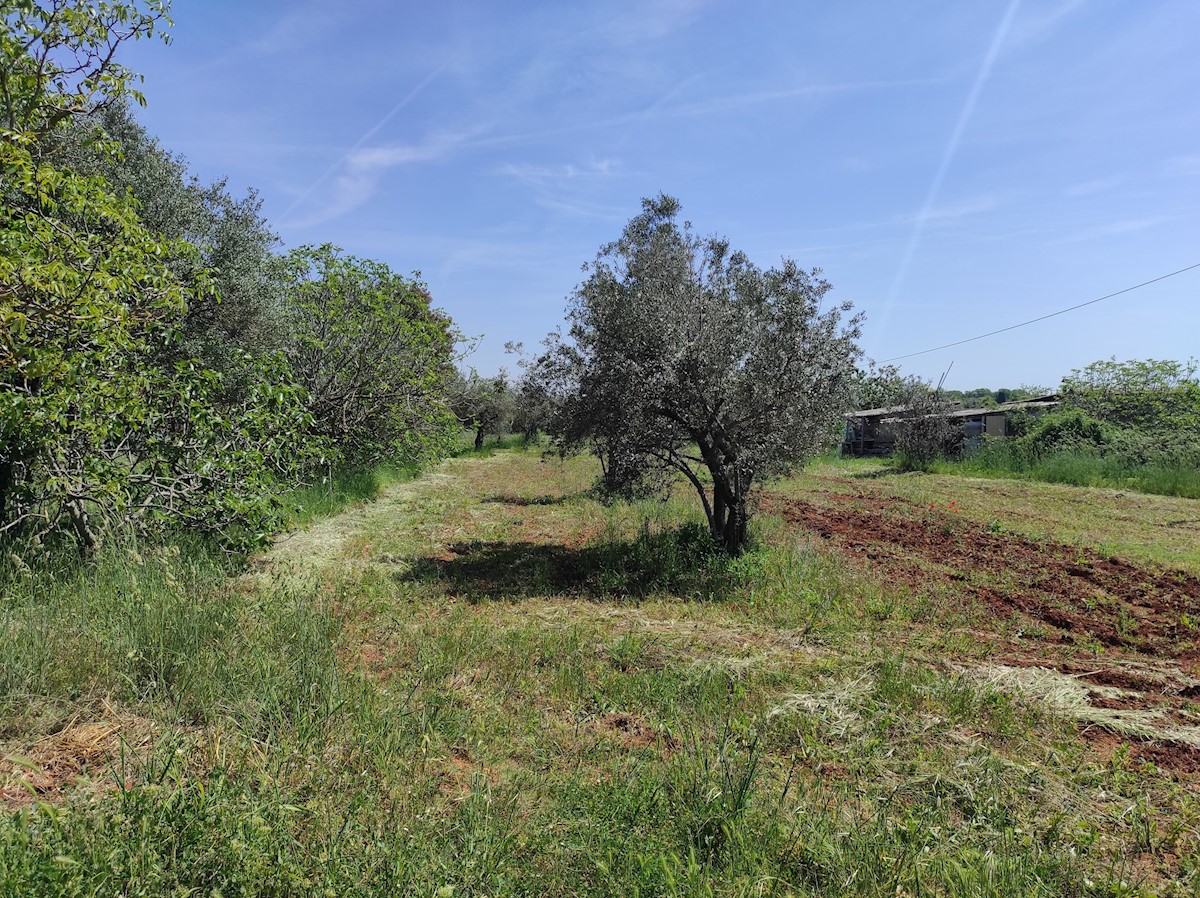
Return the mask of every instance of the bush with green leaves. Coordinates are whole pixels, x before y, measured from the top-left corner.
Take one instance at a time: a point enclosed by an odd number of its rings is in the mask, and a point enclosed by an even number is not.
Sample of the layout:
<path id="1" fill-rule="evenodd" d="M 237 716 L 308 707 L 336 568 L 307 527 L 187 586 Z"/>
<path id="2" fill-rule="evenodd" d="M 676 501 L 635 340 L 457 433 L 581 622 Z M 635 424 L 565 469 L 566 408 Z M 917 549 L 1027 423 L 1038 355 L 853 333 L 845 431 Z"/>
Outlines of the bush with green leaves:
<path id="1" fill-rule="evenodd" d="M 232 525 L 260 539 L 270 526 L 274 479 L 293 476 L 316 445 L 300 441 L 309 421 L 304 394 L 292 381 L 283 359 L 239 356 L 230 361 L 231 372 L 250 384 L 235 404 L 228 401 L 226 377 L 188 358 L 170 362 L 165 351 L 179 340 L 181 319 L 191 294 L 162 259 L 187 254 L 187 244 L 165 242 L 143 228 L 129 199 L 112 194 L 102 180 L 38 165 L 20 148 L 4 145 L 0 152 L 10 189 L 0 220 L 0 465 L 0 529 L 37 536 L 67 528 L 85 549 L 94 549 L 104 531 L 116 523 L 147 531 L 181 526 L 216 533 Z"/>
<path id="2" fill-rule="evenodd" d="M 905 380 L 895 365 L 878 365 L 870 359 L 866 368 L 855 368 L 851 404 L 847 411 L 865 410 L 895 406 L 903 402 L 906 389 Z"/>
<path id="3" fill-rule="evenodd" d="M 1015 439 L 1014 447 L 1018 452 L 1031 457 L 1037 457 L 1062 451 L 1102 453 L 1112 442 L 1110 427 L 1079 409 L 1068 409 L 1042 417 L 1030 426 L 1026 433 Z"/>
<path id="4" fill-rule="evenodd" d="M 327 443 L 336 461 L 356 467 L 386 460 L 418 460 L 442 455 L 451 450 L 458 426 L 448 400 L 448 386 L 454 373 L 453 350 L 457 334 L 448 316 L 433 307 L 427 288 L 420 280 L 396 274 L 384 264 L 347 255 L 329 244 L 296 248 L 281 261 L 289 329 L 288 355 L 295 378 L 307 393 L 314 434 Z"/>
<path id="5" fill-rule="evenodd" d="M 147 227 L 131 194 L 118 192 L 101 176 L 61 166 L 55 132 L 77 116 L 95 116 L 135 93 L 133 75 L 112 60 L 120 42 L 155 33 L 166 12 L 163 3 L 79 5 L 56 1 L 17 4 L 5 16 L 0 39 L 4 129 L 0 131 L 0 397 L 0 533 L 39 539 L 67 533 L 86 551 L 93 551 L 107 532 L 118 526 L 146 533 L 181 528 L 214 534 L 239 547 L 263 539 L 275 520 L 275 479 L 292 475 L 306 463 L 309 420 L 305 399 L 281 359 L 232 354 L 228 374 L 215 373 L 180 349 L 187 309 L 213 295 L 213 282 L 195 246 L 164 237 Z M 228 377 L 242 376 L 254 386 L 231 403 Z"/>
<path id="6" fill-rule="evenodd" d="M 953 407 L 940 390 L 916 377 L 904 379 L 899 395 L 900 403 L 905 408 L 891 424 L 895 437 L 895 449 L 903 469 L 926 471 L 935 460 L 958 454 L 961 449 L 962 429 L 958 421 L 948 416 Z"/>

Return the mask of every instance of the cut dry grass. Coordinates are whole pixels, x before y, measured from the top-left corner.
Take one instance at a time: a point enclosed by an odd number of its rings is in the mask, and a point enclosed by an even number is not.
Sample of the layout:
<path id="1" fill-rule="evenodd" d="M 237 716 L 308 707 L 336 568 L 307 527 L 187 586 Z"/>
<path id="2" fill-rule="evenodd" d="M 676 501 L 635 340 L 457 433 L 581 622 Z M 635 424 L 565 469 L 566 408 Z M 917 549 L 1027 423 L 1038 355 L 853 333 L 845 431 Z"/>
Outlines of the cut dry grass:
<path id="1" fill-rule="evenodd" d="M 1119 687 L 1091 684 L 1081 681 L 1080 677 L 1044 667 L 1016 667 L 1000 664 L 989 664 L 965 669 L 969 675 L 977 678 L 988 687 L 1020 694 L 1031 698 L 1057 713 L 1086 726 L 1099 726 L 1117 735 L 1139 740 L 1181 745 L 1200 751 L 1200 725 L 1180 723 L 1164 708 L 1138 708 L 1106 707 L 1096 704 L 1096 699 L 1110 702 L 1135 701 L 1141 697 L 1141 693 Z"/>

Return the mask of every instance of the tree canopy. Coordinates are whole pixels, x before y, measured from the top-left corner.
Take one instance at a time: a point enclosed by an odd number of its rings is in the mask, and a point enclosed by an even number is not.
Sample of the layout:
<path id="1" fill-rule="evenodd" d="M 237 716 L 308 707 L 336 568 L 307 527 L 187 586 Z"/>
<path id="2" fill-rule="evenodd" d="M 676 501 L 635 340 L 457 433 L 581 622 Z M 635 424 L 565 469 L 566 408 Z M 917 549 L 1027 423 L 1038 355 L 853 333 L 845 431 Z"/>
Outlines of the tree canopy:
<path id="1" fill-rule="evenodd" d="M 474 449 L 482 449 L 486 435 L 503 436 L 511 432 L 517 412 L 517 396 L 509 382 L 507 371 L 501 370 L 496 376 L 484 377 L 472 370 L 469 376 L 457 375 L 451 391 L 453 408 L 460 425 L 474 430 Z"/>
<path id="2" fill-rule="evenodd" d="M 1151 429 L 1167 426 L 1200 428 L 1200 379 L 1196 361 L 1107 359 L 1096 361 L 1080 369 L 1076 369 L 1063 379 L 1061 392 L 1064 403 L 1078 408 L 1095 418 L 1121 426 Z"/>
<path id="3" fill-rule="evenodd" d="M 187 528 L 241 550 L 262 541 L 280 524 L 278 492 L 328 462 L 362 464 L 386 457 L 435 455 L 448 445 L 453 421 L 445 395 L 455 333 L 447 317 L 432 308 L 424 285 L 371 262 L 341 256 L 333 247 L 303 248 L 280 260 L 254 194 L 235 200 L 221 183 L 201 185 L 131 118 L 127 102 L 141 100 L 135 75 L 116 61 L 119 46 L 130 40 L 162 33 L 167 5 L 159 0 L 81 4 L 59 0 L 7 4 L 0 26 L 0 486 L 0 535 L 38 541 L 67 534 L 88 552 L 116 528 L 151 534 Z"/>
<path id="4" fill-rule="evenodd" d="M 860 317 L 846 317 L 851 305 L 826 303 L 831 286 L 817 270 L 807 271 L 788 259 L 776 268 L 761 269 L 721 238 L 696 236 L 689 223 L 679 224 L 679 201 L 664 195 L 644 200 L 642 212 L 629 222 L 618 240 L 602 247 L 570 301 L 568 336 L 554 341 L 539 365 L 542 380 L 556 396 L 553 432 L 561 450 L 592 449 L 603 462 L 601 486 L 608 494 L 629 495 L 664 488 L 680 473 L 690 482 L 702 502 L 712 535 L 730 552 L 739 552 L 746 542 L 752 488 L 762 480 L 784 472 L 830 444 L 853 387 Z"/>
<path id="5" fill-rule="evenodd" d="M 284 258 L 284 288 L 290 323 L 288 355 L 299 384 L 306 390 L 316 432 L 333 446 L 342 461 L 359 466 L 399 455 L 416 458 L 437 455 L 450 447 L 455 421 L 447 397 L 456 332 L 447 316 L 433 308 L 425 284 L 392 272 L 386 265 L 343 254 L 339 248 L 328 245 L 295 249 Z"/>

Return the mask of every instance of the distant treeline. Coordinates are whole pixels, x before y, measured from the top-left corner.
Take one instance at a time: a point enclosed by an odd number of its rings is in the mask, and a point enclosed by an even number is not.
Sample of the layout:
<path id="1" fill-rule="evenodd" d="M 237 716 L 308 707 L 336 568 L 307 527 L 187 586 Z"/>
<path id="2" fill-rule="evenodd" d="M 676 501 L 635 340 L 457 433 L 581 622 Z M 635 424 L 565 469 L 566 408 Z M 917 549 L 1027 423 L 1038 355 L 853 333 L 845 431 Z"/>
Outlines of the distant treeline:
<path id="1" fill-rule="evenodd" d="M 986 443 L 980 451 L 960 464 L 966 471 L 1088 486 L 1128 488 L 1151 493 L 1200 498 L 1200 382 L 1195 361 L 1145 360 L 1124 361 L 1102 360 L 1077 370 L 1064 379 L 1060 388 L 1061 403 L 1054 412 L 1033 420 L 1018 413 L 1014 419 L 1016 438 Z"/>

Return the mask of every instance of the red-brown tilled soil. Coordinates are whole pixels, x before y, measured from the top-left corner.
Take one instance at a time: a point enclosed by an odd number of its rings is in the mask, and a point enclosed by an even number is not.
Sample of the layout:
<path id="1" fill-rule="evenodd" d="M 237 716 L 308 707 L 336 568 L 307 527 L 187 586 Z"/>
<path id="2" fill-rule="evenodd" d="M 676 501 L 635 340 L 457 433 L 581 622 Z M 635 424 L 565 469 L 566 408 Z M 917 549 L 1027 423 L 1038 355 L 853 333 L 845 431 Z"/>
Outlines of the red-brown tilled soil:
<path id="1" fill-rule="evenodd" d="M 1183 571 L 1154 569 L 1103 556 L 1092 550 L 990 530 L 942 508 L 925 512 L 917 505 L 899 500 L 832 494 L 836 507 L 774 495 L 764 497 L 763 508 L 834 543 L 848 554 L 858 554 L 917 588 L 941 581 L 955 584 L 1004 616 L 1016 611 L 1054 628 L 1065 641 L 1095 640 L 1109 647 L 1180 659 L 1200 660 L 1200 579 Z"/>
<path id="2" fill-rule="evenodd" d="M 763 497 L 761 508 L 815 535 L 871 569 L 915 590 L 946 587 L 971 597 L 1001 620 L 1017 615 L 1039 622 L 1045 649 L 1056 643 L 1068 653 L 1019 648 L 997 638 L 997 660 L 1010 665 L 1052 667 L 1088 685 L 1119 688 L 1126 693 L 1118 698 L 1097 690 L 1091 701 L 1095 707 L 1158 711 L 1179 724 L 1195 726 L 1200 690 L 1192 676 L 1200 670 L 1200 579 L 1186 572 L 1139 565 L 1101 555 L 1094 550 L 992 530 L 942 506 L 930 509 L 900 498 L 829 493 L 823 497 L 830 505 L 772 494 Z M 1200 750 L 1174 741 L 1135 742 L 1129 746 L 1130 758 L 1150 761 L 1192 781 L 1200 770 Z M 1102 753 L 1107 743 L 1125 741 L 1099 727 L 1087 726 L 1081 732 Z M 1086 660 L 1071 649 L 1097 643 L 1104 645 L 1104 661 Z M 1139 666 L 1155 659 L 1169 659 L 1176 675 Z"/>

